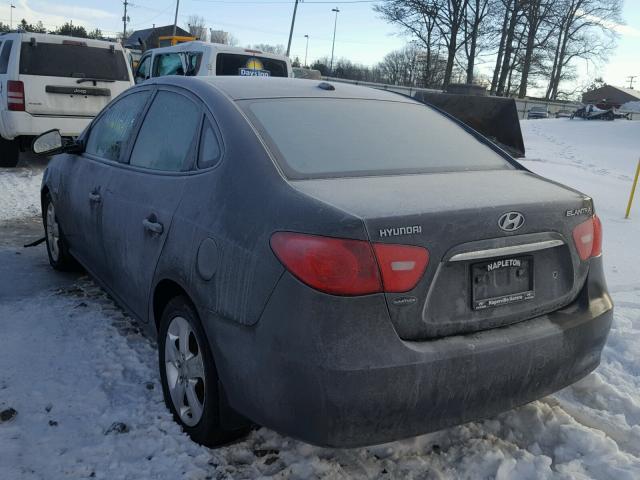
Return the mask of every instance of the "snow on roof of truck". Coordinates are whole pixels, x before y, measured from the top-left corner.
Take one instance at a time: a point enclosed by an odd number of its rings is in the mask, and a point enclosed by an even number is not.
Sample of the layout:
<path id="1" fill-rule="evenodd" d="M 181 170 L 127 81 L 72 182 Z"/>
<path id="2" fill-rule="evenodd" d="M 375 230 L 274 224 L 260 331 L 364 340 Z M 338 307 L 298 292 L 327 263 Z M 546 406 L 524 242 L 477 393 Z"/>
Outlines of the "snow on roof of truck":
<path id="1" fill-rule="evenodd" d="M 115 49 L 122 50 L 122 47 L 120 43 L 103 40 L 76 37 L 51 34 L 47 34 L 28 32 L 13 31 L 9 32 L 4 32 L 0 34 L 0 40 L 11 38 L 21 37 L 21 40 L 28 42 L 32 37 L 36 43 L 46 43 L 61 44 L 65 43 L 78 45 L 79 44 L 84 44 L 89 47 L 93 47 L 110 48 L 112 45 Z"/>
<path id="2" fill-rule="evenodd" d="M 262 57 L 276 59 L 284 61 L 288 61 L 287 57 L 283 55 L 265 52 L 259 50 L 248 48 L 227 45 L 225 44 L 213 43 L 196 40 L 195 41 L 183 42 L 173 46 L 155 48 L 147 50 L 157 53 L 196 51 L 201 51 L 214 50 L 225 53 L 248 55 L 257 55 Z"/>

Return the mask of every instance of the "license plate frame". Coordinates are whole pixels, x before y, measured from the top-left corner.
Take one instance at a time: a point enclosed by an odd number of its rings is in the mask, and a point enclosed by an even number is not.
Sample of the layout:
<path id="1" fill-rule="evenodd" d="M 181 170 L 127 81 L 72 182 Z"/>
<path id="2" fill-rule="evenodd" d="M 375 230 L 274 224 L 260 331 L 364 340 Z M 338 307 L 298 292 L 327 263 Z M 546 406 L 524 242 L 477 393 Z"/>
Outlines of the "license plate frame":
<path id="1" fill-rule="evenodd" d="M 469 269 L 470 277 L 471 307 L 473 311 L 484 310 L 526 301 L 535 298 L 534 273 L 534 260 L 532 256 L 516 256 L 490 259 L 482 262 L 471 264 Z"/>

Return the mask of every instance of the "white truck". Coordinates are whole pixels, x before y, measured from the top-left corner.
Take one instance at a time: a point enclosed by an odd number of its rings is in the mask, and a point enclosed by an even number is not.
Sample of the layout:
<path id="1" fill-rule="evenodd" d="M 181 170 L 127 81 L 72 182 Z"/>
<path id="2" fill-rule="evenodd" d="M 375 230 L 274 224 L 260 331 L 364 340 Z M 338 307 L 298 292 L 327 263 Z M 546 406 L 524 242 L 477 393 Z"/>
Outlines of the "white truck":
<path id="1" fill-rule="evenodd" d="M 149 78 L 167 75 L 202 76 L 217 76 L 221 75 L 289 77 L 293 76 L 291 62 L 286 56 L 268 53 L 257 50 L 199 41 L 190 41 L 173 46 L 151 49 L 144 53 L 139 62 L 135 75 L 135 82 L 139 83 Z"/>
<path id="2" fill-rule="evenodd" d="M 0 35 L 0 167 L 13 167 L 17 165 L 20 151 L 28 150 L 34 137 L 48 130 L 58 129 L 64 137 L 77 137 L 101 109 L 111 100 L 133 84 L 133 77 L 131 69 L 121 45 L 105 41 L 55 35 L 23 32 L 13 32 Z"/>

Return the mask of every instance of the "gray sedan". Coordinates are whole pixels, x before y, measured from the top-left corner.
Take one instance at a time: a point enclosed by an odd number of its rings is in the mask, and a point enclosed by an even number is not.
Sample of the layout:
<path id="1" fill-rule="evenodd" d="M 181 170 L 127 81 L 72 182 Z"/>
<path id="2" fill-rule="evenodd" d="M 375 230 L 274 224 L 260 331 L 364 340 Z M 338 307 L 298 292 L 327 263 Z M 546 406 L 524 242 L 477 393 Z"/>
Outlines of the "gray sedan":
<path id="1" fill-rule="evenodd" d="M 164 77 L 137 85 L 110 103 L 75 143 L 63 144 L 56 130 L 35 139 L 34 151 L 59 154 L 50 161 L 42 183 L 42 207 L 50 264 L 61 271 L 80 264 L 158 339 L 160 372 L 165 400 L 176 420 L 195 441 L 214 446 L 242 435 L 253 422 L 315 444 L 348 447 L 386 442 L 497 414 L 566 387 L 597 367 L 613 316 L 602 269 L 600 224 L 590 197 L 531 173 L 486 139 L 441 112 L 400 95 L 348 85 L 293 79 Z"/>

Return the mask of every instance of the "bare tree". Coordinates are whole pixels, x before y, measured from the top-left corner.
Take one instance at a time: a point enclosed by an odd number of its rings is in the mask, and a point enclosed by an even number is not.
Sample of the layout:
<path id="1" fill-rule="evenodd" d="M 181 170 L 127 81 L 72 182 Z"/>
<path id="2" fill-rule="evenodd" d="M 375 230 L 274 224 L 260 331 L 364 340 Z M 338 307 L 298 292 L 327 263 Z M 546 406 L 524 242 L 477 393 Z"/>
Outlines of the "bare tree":
<path id="1" fill-rule="evenodd" d="M 284 55 L 286 51 L 285 45 L 279 44 L 275 45 L 260 43 L 262 44 L 255 44 L 250 46 L 250 48 L 264 52 L 269 53 L 280 55 Z"/>
<path id="2" fill-rule="evenodd" d="M 198 15 L 190 15 L 188 18 L 188 30 L 191 35 L 195 37 L 199 40 L 206 40 L 206 19 Z"/>
<path id="3" fill-rule="evenodd" d="M 554 28 L 556 35 L 552 66 L 546 97 L 552 99 L 557 99 L 560 93 L 559 87 L 567 69 L 573 60 L 580 58 L 589 61 L 593 61 L 604 58 L 613 47 L 616 36 L 614 27 L 621 22 L 622 0 L 559 0 L 557 4 L 556 22 Z"/>
<path id="4" fill-rule="evenodd" d="M 490 30 L 481 31 L 484 21 L 490 13 L 491 2 L 488 0 L 468 0 L 464 15 L 464 28 L 465 32 L 464 45 L 467 60 L 466 75 L 466 83 L 471 84 L 474 80 L 474 71 L 476 60 L 478 53 L 480 37 L 487 34 Z"/>
<path id="5" fill-rule="evenodd" d="M 216 30 L 210 29 L 210 43 L 216 43 L 223 44 L 233 46 L 237 46 L 239 43 L 238 39 L 235 36 L 228 32 L 220 30 Z"/>
<path id="6" fill-rule="evenodd" d="M 523 13 L 523 18 L 526 23 L 527 32 L 521 71 L 520 84 L 518 95 L 519 98 L 524 98 L 526 95 L 533 57 L 534 53 L 534 49 L 544 48 L 553 32 L 550 28 L 545 32 L 542 31 L 544 25 L 548 23 L 553 13 L 553 1 L 549 0 L 529 0 L 524 4 Z"/>
<path id="7" fill-rule="evenodd" d="M 447 88 L 451 80 L 457 52 L 465 42 L 460 40 L 465 19 L 465 13 L 468 0 L 387 0 L 374 6 L 374 10 L 381 14 L 383 18 L 402 27 L 407 32 L 416 37 L 429 51 L 427 58 L 432 58 L 432 48 L 437 40 L 437 45 L 441 45 L 447 50 L 447 58 L 442 87 Z"/>

